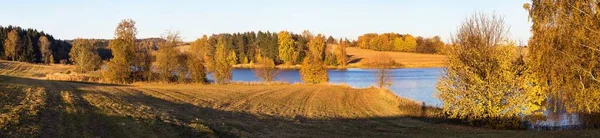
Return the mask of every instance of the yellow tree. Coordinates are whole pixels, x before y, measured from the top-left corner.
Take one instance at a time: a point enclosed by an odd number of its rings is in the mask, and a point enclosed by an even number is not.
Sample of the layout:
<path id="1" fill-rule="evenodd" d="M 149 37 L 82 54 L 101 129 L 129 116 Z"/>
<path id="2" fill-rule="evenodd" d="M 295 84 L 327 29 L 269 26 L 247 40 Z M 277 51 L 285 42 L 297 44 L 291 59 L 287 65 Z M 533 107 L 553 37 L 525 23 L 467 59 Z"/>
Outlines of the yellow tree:
<path id="1" fill-rule="evenodd" d="M 161 43 L 159 46 L 158 53 L 156 57 L 156 69 L 159 75 L 159 77 L 160 81 L 165 82 L 169 82 L 173 80 L 174 80 L 175 74 L 176 73 L 178 73 L 177 70 L 179 68 L 178 59 L 179 51 L 176 50 L 175 47 L 181 40 L 178 32 L 167 32 L 163 37 L 166 41 Z M 178 74 L 181 75 L 183 74 Z"/>
<path id="2" fill-rule="evenodd" d="M 339 44 L 337 48 L 336 49 L 335 53 L 337 58 L 338 65 L 343 67 L 344 69 L 347 65 L 347 60 L 348 62 L 346 49 L 349 45 L 347 41 L 342 41 L 344 40 L 340 38 L 340 42 L 337 44 Z"/>
<path id="3" fill-rule="evenodd" d="M 600 81 L 597 76 L 600 76 L 600 31 L 600 23 L 599 12 L 600 7 L 597 1 L 575 0 L 555 0 L 551 1 L 541 0 L 533 0 L 523 6 L 529 11 L 529 18 L 533 23 L 531 27 L 532 35 L 528 45 L 528 56 L 532 64 L 531 70 L 536 74 L 536 78 L 540 79 L 545 91 L 548 95 L 551 105 L 559 109 L 563 108 L 570 112 L 600 113 Z"/>
<path id="4" fill-rule="evenodd" d="M 74 64 L 75 65 L 78 72 L 83 72 L 83 73 L 96 70 L 100 68 L 100 66 L 102 63 L 101 59 L 97 52 L 96 47 L 95 49 L 93 40 L 85 39 L 77 39 L 73 42 L 73 46 L 69 54 L 70 58 L 70 59 Z"/>
<path id="5" fill-rule="evenodd" d="M 208 38 L 205 34 L 204 36 L 191 43 L 190 48 L 187 52 L 188 58 L 187 66 L 189 71 L 190 71 L 190 76 L 192 81 L 198 83 L 205 83 L 206 81 L 206 75 L 207 71 L 205 67 L 206 64 L 205 59 L 211 51 L 210 48 L 212 48 L 208 42 Z"/>
<path id="6" fill-rule="evenodd" d="M 308 44 L 310 55 L 314 57 L 316 59 L 322 60 L 324 59 L 326 47 L 325 36 L 321 34 L 319 34 L 313 38 L 309 40 Z"/>
<path id="7" fill-rule="evenodd" d="M 112 53 L 113 58 L 109 60 L 106 64 L 106 68 L 103 72 L 103 75 L 106 81 L 117 83 L 128 83 L 132 82 L 131 77 L 132 67 L 135 56 L 134 50 L 136 39 L 137 30 L 135 26 L 135 22 L 130 19 L 125 19 L 120 22 L 117 27 L 115 31 L 115 38 L 109 42 L 109 47 Z"/>
<path id="8" fill-rule="evenodd" d="M 324 83 L 328 81 L 328 76 L 327 69 L 324 62 L 320 59 L 317 59 L 316 56 L 307 56 L 302 63 L 302 65 L 300 69 L 300 73 L 302 81 L 306 83 L 316 84 L 317 83 Z"/>
<path id="9" fill-rule="evenodd" d="M 4 42 L 4 50 L 6 58 L 12 60 L 16 60 L 19 52 L 19 50 L 22 44 L 20 37 L 17 30 L 11 30 L 8 34 L 8 35 L 5 41 Z"/>
<path id="10" fill-rule="evenodd" d="M 278 46 L 279 52 L 279 58 L 287 65 L 293 65 L 297 55 L 296 49 L 294 45 L 294 41 L 291 34 L 289 32 L 285 31 L 280 31 L 278 34 L 278 40 L 279 48 Z"/>
<path id="11" fill-rule="evenodd" d="M 394 42 L 395 51 L 406 52 L 415 52 L 417 44 L 416 39 L 411 35 L 405 35 L 402 37 L 398 37 L 393 40 Z"/>
<path id="12" fill-rule="evenodd" d="M 465 119 L 470 121 L 483 122 L 494 127 L 519 127 L 521 115 L 529 115 L 534 113 L 540 109 L 544 98 L 539 87 L 537 87 L 538 80 L 533 77 L 526 72 L 526 66 L 522 60 L 522 56 L 518 56 L 516 52 L 516 47 L 508 39 L 508 31 L 504 24 L 503 18 L 494 15 L 490 17 L 482 13 L 476 14 L 462 23 L 453 39 L 453 45 L 448 52 L 448 65 L 441 79 L 438 83 L 437 88 L 439 92 L 438 98 L 444 103 L 443 110 L 453 118 Z"/>
<path id="13" fill-rule="evenodd" d="M 216 82 L 216 83 L 221 84 L 229 83 L 231 81 L 232 75 L 231 70 L 232 72 L 232 66 L 235 62 L 236 59 L 231 57 L 232 50 L 228 48 L 226 40 L 221 35 L 218 40 L 214 56 L 214 65 L 212 65 L 214 69 L 212 70 L 213 76 Z M 234 58 L 235 57 L 235 53 L 233 53 Z"/>

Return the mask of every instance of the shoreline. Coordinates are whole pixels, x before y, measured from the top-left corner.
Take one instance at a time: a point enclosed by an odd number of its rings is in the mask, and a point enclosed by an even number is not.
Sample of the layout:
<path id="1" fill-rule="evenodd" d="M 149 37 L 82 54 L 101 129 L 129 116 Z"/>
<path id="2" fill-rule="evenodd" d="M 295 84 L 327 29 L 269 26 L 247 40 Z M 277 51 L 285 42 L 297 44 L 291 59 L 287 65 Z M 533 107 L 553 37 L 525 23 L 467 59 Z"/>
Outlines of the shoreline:
<path id="1" fill-rule="evenodd" d="M 348 69 L 378 69 L 374 67 L 363 66 L 357 65 L 349 65 L 345 68 L 333 66 L 328 66 L 325 68 L 330 69 L 335 69 L 339 70 Z M 403 66 L 405 67 L 399 66 L 395 66 L 388 69 L 409 69 L 428 68 L 445 68 L 445 66 Z M 301 68 L 301 65 L 278 65 L 274 68 L 278 69 L 291 70 L 297 70 Z M 237 64 L 232 66 L 235 69 L 253 69 L 257 68 L 253 65 L 251 64 Z"/>

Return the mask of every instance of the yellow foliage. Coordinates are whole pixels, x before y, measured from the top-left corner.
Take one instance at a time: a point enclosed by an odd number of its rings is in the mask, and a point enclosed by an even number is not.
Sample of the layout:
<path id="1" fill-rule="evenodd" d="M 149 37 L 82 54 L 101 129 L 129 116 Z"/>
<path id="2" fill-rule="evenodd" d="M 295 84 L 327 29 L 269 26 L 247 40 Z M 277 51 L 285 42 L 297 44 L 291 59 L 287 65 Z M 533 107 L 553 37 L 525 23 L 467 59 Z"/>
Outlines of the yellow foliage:
<path id="1" fill-rule="evenodd" d="M 323 61 L 314 57 L 309 56 L 304 59 L 300 72 L 301 78 L 303 82 L 308 83 L 316 84 L 317 83 L 324 83 L 328 81 L 328 76 L 327 69 Z"/>
<path id="2" fill-rule="evenodd" d="M 503 19 L 496 16 L 488 17 L 484 14 L 476 14 L 461 25 L 453 41 L 455 45 L 449 48 L 448 53 L 448 65 L 442 78 L 438 83 L 437 88 L 439 92 L 438 96 L 444 104 L 443 109 L 452 118 L 466 119 L 475 122 L 481 121 L 495 127 L 519 127 L 521 115 L 530 115 L 542 108 L 542 103 L 545 99 L 538 84 L 538 80 L 531 76 L 527 70 L 527 66 L 521 56 L 517 55 L 516 46 L 512 43 L 507 43 L 507 32 L 504 27 Z"/>

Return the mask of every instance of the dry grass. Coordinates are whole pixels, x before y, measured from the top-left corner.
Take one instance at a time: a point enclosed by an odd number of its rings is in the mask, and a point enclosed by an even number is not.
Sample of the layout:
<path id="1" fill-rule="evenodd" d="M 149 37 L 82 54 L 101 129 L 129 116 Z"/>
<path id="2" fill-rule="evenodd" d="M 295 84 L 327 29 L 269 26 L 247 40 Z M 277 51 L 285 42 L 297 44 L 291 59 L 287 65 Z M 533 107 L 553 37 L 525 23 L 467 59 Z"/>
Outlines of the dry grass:
<path id="1" fill-rule="evenodd" d="M 447 57 L 443 55 L 433 54 L 410 53 L 406 52 L 391 52 L 377 51 L 365 49 L 361 49 L 356 47 L 348 47 L 347 52 L 350 57 L 351 62 L 348 67 L 369 67 L 365 65 L 371 61 L 375 60 L 379 60 L 375 57 L 380 53 L 384 53 L 388 55 L 393 58 L 396 62 L 401 64 L 405 68 L 415 68 L 438 67 L 445 67 L 445 63 L 447 59 Z"/>
<path id="2" fill-rule="evenodd" d="M 438 109 L 421 107 L 421 105 L 410 100 L 398 97 L 391 93 L 373 88 L 363 89 L 355 89 L 343 86 L 326 85 L 280 84 L 263 85 L 255 84 L 205 85 L 179 84 L 150 84 L 116 85 L 54 81 L 2 75 L 0 79 L 0 137 L 22 137 L 26 136 L 59 137 L 533 137 L 597 136 L 600 132 L 594 129 L 577 131 L 528 131 L 494 130 L 457 125 L 436 116 Z"/>
<path id="3" fill-rule="evenodd" d="M 10 61 L 0 60 L 0 75 L 8 75 L 24 77 L 29 77 L 42 78 L 46 77 L 47 74 L 70 72 L 75 69 L 75 67 L 71 65 L 54 64 L 50 65 L 34 64 L 29 64 L 20 62 Z"/>

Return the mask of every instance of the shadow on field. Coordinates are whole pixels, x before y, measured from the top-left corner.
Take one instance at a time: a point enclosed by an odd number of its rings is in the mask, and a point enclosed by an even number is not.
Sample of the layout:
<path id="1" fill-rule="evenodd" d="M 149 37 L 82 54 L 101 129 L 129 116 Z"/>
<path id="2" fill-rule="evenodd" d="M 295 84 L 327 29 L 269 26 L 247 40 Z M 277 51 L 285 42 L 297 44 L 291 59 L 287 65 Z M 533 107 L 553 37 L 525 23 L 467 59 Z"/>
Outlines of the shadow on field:
<path id="1" fill-rule="evenodd" d="M 301 117 L 287 118 L 265 115 L 257 115 L 243 112 L 227 111 L 202 107 L 179 101 L 171 101 L 149 95 L 141 90 L 133 89 L 129 86 L 91 84 L 55 81 L 49 81 L 1 76 L 0 83 L 30 85 L 45 88 L 45 104 L 41 110 L 38 122 L 25 124 L 37 124 L 42 127 L 32 134 L 8 133 L 6 128 L 0 128 L 0 134 L 8 134 L 13 137 L 26 136 L 51 137 L 370 137 L 374 136 L 379 137 L 467 136 L 481 136 L 481 129 L 469 127 L 457 120 L 449 120 L 438 117 L 424 117 L 422 116 L 439 109 L 427 107 L 412 107 L 416 114 L 422 114 L 411 116 L 379 117 L 343 119 L 313 119 Z M 507 132 L 506 136 L 516 136 Z"/>
<path id="2" fill-rule="evenodd" d="M 293 137 L 326 136 L 406 136 L 421 134 L 430 134 L 434 130 L 440 133 L 439 128 L 430 124 L 446 124 L 454 122 L 441 118 L 401 116 L 393 117 L 382 117 L 351 119 L 312 119 L 299 116 L 294 118 L 285 118 L 274 116 L 249 114 L 244 112 L 226 111 L 196 106 L 191 104 L 177 101 L 169 101 L 148 95 L 141 91 L 133 89 L 126 89 L 130 86 L 87 83 L 80 83 L 57 81 L 52 81 L 10 77 L 2 76 L 3 83 L 27 85 L 45 88 L 45 105 L 40 111 L 38 122 L 25 124 L 37 124 L 41 126 L 36 135 L 43 137 L 156 137 L 198 137 L 202 136 L 235 137 Z M 128 92 L 111 92 L 110 89 L 105 90 L 86 90 L 91 87 L 120 87 Z M 31 134 L 16 134 L 11 136 L 31 136 Z M 426 108 L 419 107 L 424 113 Z"/>
<path id="3" fill-rule="evenodd" d="M 348 64 L 352 64 L 360 62 L 363 58 L 358 58 L 354 55 L 348 55 L 349 59 L 350 59 L 348 63 Z"/>

